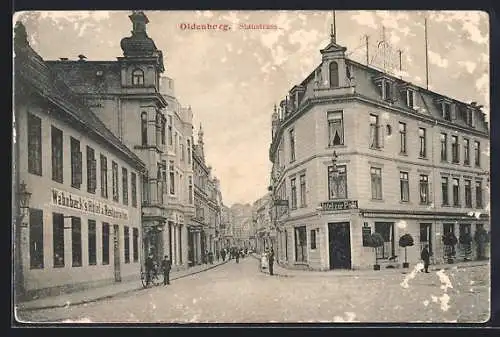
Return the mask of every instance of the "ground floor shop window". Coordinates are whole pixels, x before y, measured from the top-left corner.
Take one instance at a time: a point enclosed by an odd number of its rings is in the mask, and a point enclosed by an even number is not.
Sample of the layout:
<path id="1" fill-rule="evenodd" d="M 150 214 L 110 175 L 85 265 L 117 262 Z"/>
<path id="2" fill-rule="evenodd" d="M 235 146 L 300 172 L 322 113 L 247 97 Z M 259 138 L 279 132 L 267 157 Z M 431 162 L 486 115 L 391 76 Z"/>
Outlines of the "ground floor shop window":
<path id="1" fill-rule="evenodd" d="M 138 261 L 138 248 L 139 232 L 137 228 L 133 228 L 133 261 L 136 262 Z"/>
<path id="2" fill-rule="evenodd" d="M 302 227 L 296 227 L 295 230 L 295 252 L 296 262 L 306 262 L 306 252 L 307 244 L 306 231 L 306 227 L 304 226 L 300 226 Z"/>
<path id="3" fill-rule="evenodd" d="M 310 231 L 310 248 L 312 249 L 316 249 L 316 230 L 314 229 Z"/>
<path id="4" fill-rule="evenodd" d="M 427 244 L 429 253 L 432 255 L 433 250 L 432 249 L 432 239 L 431 241 L 432 233 L 432 224 L 430 223 L 421 223 L 420 226 L 420 252 Z"/>
<path id="5" fill-rule="evenodd" d="M 30 269 L 41 269 L 44 267 L 43 238 L 43 211 L 36 209 L 30 209 L 29 237 L 30 247 Z"/>
<path id="6" fill-rule="evenodd" d="M 380 233 L 384 240 L 384 246 L 377 248 L 377 259 L 388 259 L 395 256 L 394 232 L 394 223 L 384 222 L 375 222 L 375 232 Z"/>
<path id="7" fill-rule="evenodd" d="M 124 262 L 126 263 L 130 263 L 130 237 L 129 228 L 128 226 L 124 226 L 124 251 L 125 257 Z"/>
<path id="8" fill-rule="evenodd" d="M 82 267 L 82 248 L 81 225 L 81 219 L 77 217 L 71 217 L 72 223 L 72 267 Z"/>
<path id="9" fill-rule="evenodd" d="M 96 265 L 97 260 L 96 255 L 96 244 L 97 246 L 96 237 L 96 221 L 94 220 L 88 220 L 88 251 L 89 265 Z"/>
<path id="10" fill-rule="evenodd" d="M 64 219 L 63 214 L 53 213 L 53 263 L 55 268 L 64 267 L 65 263 L 64 258 L 64 249 L 65 251 L 64 242 Z"/>
<path id="11" fill-rule="evenodd" d="M 110 225 L 107 223 L 103 223 L 102 238 L 102 264 L 104 265 L 108 265 L 109 263 L 110 255 L 109 257 L 109 253 L 110 245 L 109 247 L 110 233 Z"/>

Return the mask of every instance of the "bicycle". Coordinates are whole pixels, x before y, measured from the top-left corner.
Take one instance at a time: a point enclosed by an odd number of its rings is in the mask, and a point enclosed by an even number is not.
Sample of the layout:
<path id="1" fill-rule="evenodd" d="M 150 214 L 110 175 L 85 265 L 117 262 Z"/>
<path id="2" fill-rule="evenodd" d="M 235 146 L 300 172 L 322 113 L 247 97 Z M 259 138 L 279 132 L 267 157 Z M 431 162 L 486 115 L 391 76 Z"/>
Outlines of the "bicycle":
<path id="1" fill-rule="evenodd" d="M 160 274 L 157 267 L 156 269 L 156 267 L 151 270 L 150 274 L 150 278 L 148 281 L 147 274 L 145 271 L 141 271 L 141 282 L 144 288 L 146 288 L 151 284 L 154 286 L 158 286 L 163 282 L 160 278 Z"/>

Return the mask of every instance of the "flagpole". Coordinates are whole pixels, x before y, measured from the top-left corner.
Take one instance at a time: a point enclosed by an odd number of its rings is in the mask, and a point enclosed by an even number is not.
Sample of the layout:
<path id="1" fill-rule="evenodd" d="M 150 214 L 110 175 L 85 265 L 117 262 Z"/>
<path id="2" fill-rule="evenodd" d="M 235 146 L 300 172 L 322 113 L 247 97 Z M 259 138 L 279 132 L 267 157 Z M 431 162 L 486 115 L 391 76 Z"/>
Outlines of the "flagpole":
<path id="1" fill-rule="evenodd" d="M 428 55 L 428 45 L 427 26 L 427 19 L 426 17 L 424 21 L 425 35 L 425 59 L 426 77 L 426 88 L 428 91 L 429 87 L 429 74 Z"/>

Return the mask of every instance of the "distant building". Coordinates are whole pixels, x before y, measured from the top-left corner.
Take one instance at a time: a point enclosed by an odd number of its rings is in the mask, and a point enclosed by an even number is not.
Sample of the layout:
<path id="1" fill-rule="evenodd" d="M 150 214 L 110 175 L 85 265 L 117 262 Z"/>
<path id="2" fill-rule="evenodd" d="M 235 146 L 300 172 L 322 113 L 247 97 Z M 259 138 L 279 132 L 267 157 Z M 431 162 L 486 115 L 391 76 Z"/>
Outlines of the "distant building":
<path id="1" fill-rule="evenodd" d="M 14 184 L 17 190 L 23 182 L 31 193 L 28 214 L 22 218 L 22 224 L 16 224 L 16 238 L 20 244 L 20 260 L 16 260 L 15 278 L 27 298 L 55 295 L 64 290 L 84 288 L 119 281 L 138 278 L 142 258 L 141 197 L 141 181 L 146 171 L 145 163 L 116 136 L 98 118 L 35 51 L 29 45 L 25 28 L 21 23 L 17 23 L 15 31 L 14 106 L 16 138 L 14 152 L 15 163 Z M 13 214 L 19 214 L 19 209 L 15 209 Z M 113 109 L 107 105 L 104 110 Z"/>
<path id="2" fill-rule="evenodd" d="M 418 262 L 422 245 L 429 245 L 434 262 L 444 262 L 446 252 L 441 237 L 452 231 L 457 238 L 473 235 L 478 228 L 489 228 L 488 198 L 489 172 L 489 130 L 484 114 L 475 102 L 465 103 L 418 86 L 349 59 L 345 56 L 346 49 L 332 41 L 321 51 L 322 63 L 299 84 L 294 86 L 272 116 L 272 141 L 269 154 L 273 164 L 272 173 L 273 206 L 275 210 L 273 220 L 278 226 L 278 257 L 290 267 L 306 267 L 314 269 L 367 268 L 375 263 L 374 249 L 368 246 L 368 236 L 374 232 L 381 233 L 385 243 L 377 252 L 380 266 L 397 265 L 404 261 L 404 250 L 397 245 L 402 234 L 410 233 L 416 244 L 408 249 L 408 260 L 412 263 Z M 459 244 L 454 258 L 462 260 L 465 249 Z"/>
<path id="3" fill-rule="evenodd" d="M 266 195 L 254 202 L 253 207 L 254 232 L 255 242 L 255 247 L 257 252 L 261 252 L 272 247 L 276 250 L 277 246 L 275 241 L 276 237 L 276 232 L 273 224 L 271 220 L 271 210 L 272 202 L 271 193 L 266 194 Z"/>
<path id="4" fill-rule="evenodd" d="M 248 204 L 241 204 L 237 203 L 232 205 L 230 209 L 232 221 L 233 235 L 235 245 L 239 247 L 243 248 L 248 246 L 250 242 L 251 230 L 253 226 L 252 223 L 252 205 Z"/>

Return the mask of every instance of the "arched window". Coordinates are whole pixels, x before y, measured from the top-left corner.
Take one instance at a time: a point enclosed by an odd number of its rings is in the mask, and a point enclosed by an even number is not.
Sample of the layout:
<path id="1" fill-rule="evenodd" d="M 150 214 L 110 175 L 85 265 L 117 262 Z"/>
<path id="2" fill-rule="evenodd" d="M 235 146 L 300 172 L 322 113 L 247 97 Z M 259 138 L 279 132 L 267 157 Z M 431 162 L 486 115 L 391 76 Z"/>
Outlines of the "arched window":
<path id="1" fill-rule="evenodd" d="M 339 87 L 339 82 L 338 65 L 336 62 L 332 61 L 329 66 L 330 82 L 330 87 L 332 88 Z"/>
<path id="2" fill-rule="evenodd" d="M 144 72 L 140 69 L 134 69 L 132 73 L 132 85 L 137 86 L 143 86 L 144 84 Z"/>
<path id="3" fill-rule="evenodd" d="M 157 112 L 156 117 L 156 122 L 155 120 L 156 126 L 156 144 L 158 147 L 161 143 L 162 125 L 162 114 L 159 112 Z"/>
<path id="4" fill-rule="evenodd" d="M 147 145 L 148 141 L 147 132 L 147 114 L 146 112 L 142 112 L 141 115 L 141 133 L 142 145 Z"/>

